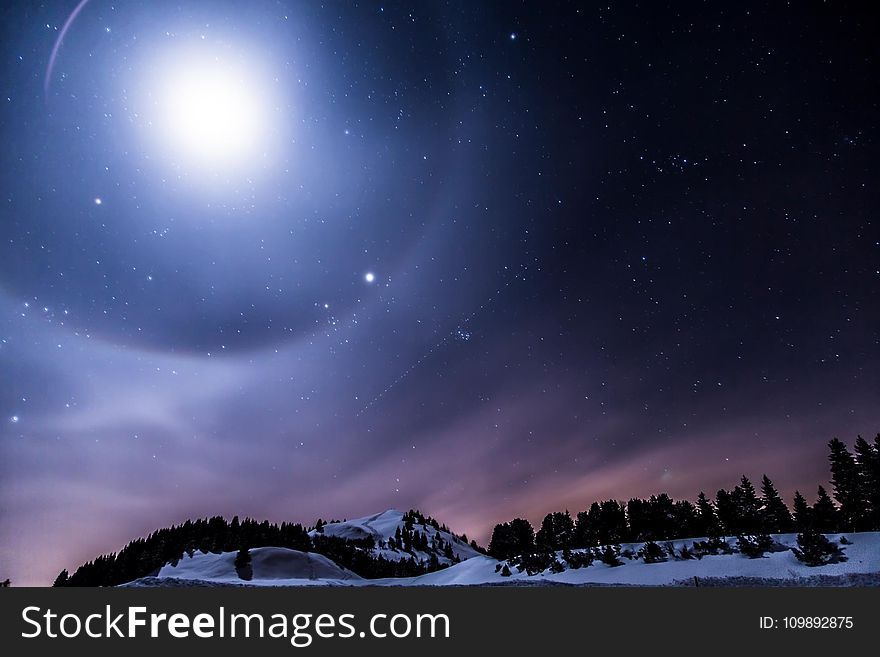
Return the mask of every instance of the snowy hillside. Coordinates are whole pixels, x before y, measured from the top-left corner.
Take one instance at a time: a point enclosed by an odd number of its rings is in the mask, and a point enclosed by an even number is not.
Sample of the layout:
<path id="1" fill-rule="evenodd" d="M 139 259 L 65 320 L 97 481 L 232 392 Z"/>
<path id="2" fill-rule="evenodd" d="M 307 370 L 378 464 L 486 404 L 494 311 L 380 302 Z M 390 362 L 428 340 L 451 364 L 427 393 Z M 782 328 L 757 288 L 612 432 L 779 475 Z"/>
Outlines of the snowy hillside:
<path id="1" fill-rule="evenodd" d="M 504 577 L 495 571 L 500 562 L 488 557 L 475 558 L 441 571 L 413 578 L 406 584 L 417 585 L 467 585 L 511 582 L 522 584 L 556 583 L 560 584 L 655 585 L 693 584 L 693 577 L 700 579 L 711 578 L 798 579 L 821 575 L 880 574 L 880 532 L 846 534 L 852 544 L 843 546 L 848 561 L 811 568 L 800 562 L 790 550 L 769 553 L 762 557 L 751 559 L 738 553 L 705 556 L 701 559 L 677 560 L 670 559 L 657 563 L 646 563 L 641 559 L 622 558 L 622 565 L 613 568 L 595 560 L 589 567 L 574 569 L 568 568 L 558 574 L 547 571 L 531 576 L 512 567 L 510 577 Z M 796 533 L 773 536 L 780 544 L 789 547 L 796 545 Z M 621 552 L 631 551 L 635 554 L 643 544 L 621 544 Z M 678 551 L 685 545 L 690 547 L 695 539 L 672 541 Z M 829 539 L 838 543 L 841 535 L 829 535 Z M 733 547 L 736 542 L 733 538 L 729 542 Z"/>
<path id="2" fill-rule="evenodd" d="M 737 580 L 754 584 L 762 580 L 773 582 L 808 582 L 802 578 L 867 575 L 874 577 L 854 580 L 863 583 L 876 583 L 880 577 L 880 532 L 846 534 L 849 544 L 842 545 L 847 561 L 811 568 L 798 561 L 791 550 L 773 552 L 752 560 L 738 553 L 707 555 L 699 559 L 678 560 L 667 556 L 667 561 L 647 563 L 636 555 L 643 544 L 621 544 L 622 566 L 611 567 L 597 560 L 588 566 L 579 568 L 567 567 L 560 572 L 545 571 L 531 576 L 509 565 L 510 577 L 500 574 L 504 563 L 475 552 L 458 542 L 463 561 L 439 571 L 416 577 L 370 580 L 361 578 L 320 555 L 276 548 L 252 549 L 253 580 L 244 582 L 237 576 L 234 567 L 235 553 L 199 554 L 182 559 L 176 566 L 164 566 L 155 577 L 138 580 L 130 585 L 139 586 L 233 585 L 268 586 L 332 585 L 339 586 L 432 586 L 501 584 L 524 585 L 559 584 L 590 585 L 694 585 L 694 581 L 719 582 Z M 354 538 L 364 537 L 360 532 L 369 532 L 378 543 L 395 534 L 403 514 L 389 511 L 377 515 L 325 526 L 325 531 L 345 533 Z M 795 533 L 773 536 L 782 547 L 796 546 Z M 691 548 L 696 538 L 671 542 L 677 551 L 686 546 Z M 841 535 L 829 535 L 829 539 L 840 545 Z"/>
<path id="3" fill-rule="evenodd" d="M 437 555 L 440 564 L 448 564 L 469 559 L 480 554 L 466 542 L 440 526 L 433 520 L 410 512 L 405 513 L 395 509 L 390 509 L 380 513 L 343 522 L 325 524 L 318 530 L 309 531 L 309 535 L 314 538 L 317 534 L 348 539 L 372 538 L 375 543 L 373 553 L 395 561 L 412 557 L 419 561 L 428 561 L 432 553 Z M 407 532 L 415 532 L 425 537 L 427 550 L 415 546 L 399 545 L 405 542 Z"/>
<path id="4" fill-rule="evenodd" d="M 237 552 L 228 552 L 219 554 L 195 552 L 192 557 L 186 555 L 174 565 L 168 564 L 159 570 L 156 578 L 210 581 L 220 583 L 245 583 L 257 586 L 274 586 L 314 584 L 330 584 L 362 580 L 358 575 L 338 565 L 323 555 L 282 548 L 265 547 L 250 549 L 252 580 L 245 582 L 238 576 L 234 564 Z"/>

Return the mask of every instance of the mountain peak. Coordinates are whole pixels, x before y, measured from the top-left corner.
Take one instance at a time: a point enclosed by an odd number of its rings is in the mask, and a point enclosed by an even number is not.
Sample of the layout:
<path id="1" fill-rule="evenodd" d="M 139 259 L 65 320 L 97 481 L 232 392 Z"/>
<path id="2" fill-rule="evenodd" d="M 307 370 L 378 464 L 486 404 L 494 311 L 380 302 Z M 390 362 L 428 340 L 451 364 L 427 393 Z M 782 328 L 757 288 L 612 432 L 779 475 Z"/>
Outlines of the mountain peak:
<path id="1" fill-rule="evenodd" d="M 479 554 L 466 541 L 452 533 L 445 527 L 429 516 L 425 516 L 417 510 L 401 511 L 392 507 L 378 513 L 341 522 L 331 522 L 309 532 L 312 537 L 320 535 L 351 540 L 372 539 L 375 545 L 374 551 L 386 559 L 396 561 L 412 557 L 419 561 L 430 559 L 433 552 L 442 564 L 470 558 Z"/>

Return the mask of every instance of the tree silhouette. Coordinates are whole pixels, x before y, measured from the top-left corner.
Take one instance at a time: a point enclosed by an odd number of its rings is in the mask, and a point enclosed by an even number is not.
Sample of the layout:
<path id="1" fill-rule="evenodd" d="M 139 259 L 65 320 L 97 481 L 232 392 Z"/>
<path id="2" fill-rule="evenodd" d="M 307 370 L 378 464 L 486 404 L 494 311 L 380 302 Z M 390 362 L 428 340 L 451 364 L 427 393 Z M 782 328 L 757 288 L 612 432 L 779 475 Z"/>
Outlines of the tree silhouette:
<path id="1" fill-rule="evenodd" d="M 754 487 L 750 480 L 743 474 L 740 484 L 734 488 L 732 495 L 733 502 L 737 510 L 739 519 L 741 532 L 747 534 L 755 534 L 760 532 L 762 524 L 761 511 L 761 505 Z"/>
<path id="2" fill-rule="evenodd" d="M 574 537 L 574 523 L 568 511 L 547 514 L 543 520 L 541 528 L 535 536 L 535 544 L 540 548 L 553 551 L 564 549 L 570 547 Z"/>
<path id="3" fill-rule="evenodd" d="M 770 479 L 765 473 L 762 478 L 762 486 L 761 511 L 763 530 L 768 533 L 786 533 L 791 531 L 793 527 L 792 517 L 787 507 Z"/>
<path id="4" fill-rule="evenodd" d="M 856 463 L 856 469 L 865 500 L 866 506 L 866 525 L 873 529 L 880 529 L 880 434 L 877 434 L 873 445 L 859 435 L 855 441 L 854 448 Z"/>
<path id="5" fill-rule="evenodd" d="M 489 555 L 500 560 L 508 559 L 532 551 L 534 547 L 534 531 L 529 521 L 517 518 L 508 523 L 501 523 L 494 528 L 488 551 Z"/>
<path id="6" fill-rule="evenodd" d="M 241 547 L 237 554 L 234 563 L 235 570 L 239 577 L 244 580 L 251 580 L 253 576 L 253 572 L 251 564 L 252 560 L 249 550 L 245 547 Z"/>
<path id="7" fill-rule="evenodd" d="M 810 529 L 798 535 L 797 540 L 798 548 L 791 548 L 797 559 L 809 566 L 819 566 L 848 560 L 840 547 L 832 543 L 822 534 L 814 530 Z"/>
<path id="8" fill-rule="evenodd" d="M 818 488 L 818 497 L 811 510 L 810 516 L 812 520 L 812 528 L 821 533 L 828 533 L 837 532 L 840 528 L 840 514 L 825 489 L 820 485 Z"/>
<path id="9" fill-rule="evenodd" d="M 840 505 L 840 515 L 843 528 L 848 531 L 860 531 L 866 529 L 869 525 L 868 510 L 864 486 L 860 478 L 859 469 L 853 456 L 846 447 L 845 443 L 834 437 L 828 444 L 830 451 L 829 457 L 832 476 L 832 483 L 835 498 Z"/>
<path id="10" fill-rule="evenodd" d="M 721 524 L 716 513 L 714 508 L 702 490 L 697 497 L 697 528 L 695 532 L 697 535 L 709 537 L 717 537 L 721 535 Z"/>
<path id="11" fill-rule="evenodd" d="M 799 491 L 795 491 L 793 506 L 794 511 L 793 518 L 795 527 L 798 531 L 802 532 L 811 527 L 813 522 L 812 517 L 812 511 L 803 495 Z"/>

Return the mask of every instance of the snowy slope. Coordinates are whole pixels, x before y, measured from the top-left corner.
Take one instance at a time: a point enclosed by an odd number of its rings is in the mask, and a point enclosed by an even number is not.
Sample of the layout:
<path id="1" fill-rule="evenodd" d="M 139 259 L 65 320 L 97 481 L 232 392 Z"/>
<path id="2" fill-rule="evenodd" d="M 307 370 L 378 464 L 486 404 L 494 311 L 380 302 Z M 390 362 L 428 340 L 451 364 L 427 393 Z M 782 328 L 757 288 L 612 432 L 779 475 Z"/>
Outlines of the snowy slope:
<path id="1" fill-rule="evenodd" d="M 156 577 L 160 579 L 170 579 L 193 580 L 222 583 L 248 584 L 258 586 L 298 586 L 312 584 L 336 584 L 349 583 L 361 580 L 359 576 L 321 555 L 282 548 L 265 547 L 250 549 L 253 579 L 245 583 L 236 572 L 234 564 L 237 552 L 229 552 L 218 554 L 197 552 L 190 558 L 187 554 L 175 565 L 167 564 L 161 568 Z"/>
<path id="2" fill-rule="evenodd" d="M 587 568 L 567 569 L 560 573 L 545 572 L 534 576 L 529 576 L 511 567 L 511 577 L 503 577 L 495 571 L 497 561 L 488 557 L 473 559 L 443 570 L 411 579 L 407 584 L 416 585 L 467 585 L 510 582 L 525 584 L 551 583 L 572 584 L 665 585 L 692 582 L 693 578 L 729 578 L 794 579 L 822 575 L 840 575 L 856 573 L 880 573 L 880 532 L 845 534 L 852 544 L 845 546 L 846 562 L 817 567 L 809 567 L 798 561 L 791 551 L 771 553 L 756 559 L 750 559 L 739 554 L 706 556 L 700 560 L 670 561 L 645 564 L 642 560 L 623 560 L 623 566 L 611 567 L 597 561 Z M 775 535 L 776 540 L 789 547 L 796 545 L 796 534 Z M 686 544 L 690 547 L 694 539 L 672 541 L 677 550 Z M 643 544 L 622 544 L 621 549 L 629 548 L 636 552 Z M 837 542 L 841 535 L 828 535 L 829 540 Z M 735 539 L 728 542 L 734 545 Z"/>
<path id="3" fill-rule="evenodd" d="M 404 529 L 404 513 L 395 509 L 389 509 L 380 513 L 343 522 L 325 524 L 322 532 L 324 536 L 334 536 L 349 539 L 358 539 L 372 536 L 377 546 L 372 552 L 389 560 L 398 560 L 413 557 L 418 561 L 428 561 L 431 553 L 415 550 L 411 553 L 379 546 L 388 544 L 389 539 L 393 538 L 397 529 Z M 463 561 L 480 554 L 452 533 L 437 529 L 429 524 L 413 523 L 413 529 L 427 536 L 429 544 L 435 537 L 451 544 L 453 554 Z M 449 563 L 449 559 L 438 553 L 440 563 Z M 309 536 L 315 536 L 316 532 L 312 530 Z"/>
<path id="4" fill-rule="evenodd" d="M 757 559 L 750 559 L 739 554 L 706 556 L 701 559 L 646 564 L 640 559 L 629 560 L 624 558 L 622 566 L 610 567 L 598 561 L 585 568 L 566 570 L 560 573 L 545 572 L 531 577 L 511 566 L 511 577 L 503 577 L 495 570 L 500 563 L 492 558 L 478 554 L 442 570 L 417 577 L 375 580 L 362 579 L 322 556 L 274 548 L 252 549 L 254 579 L 247 583 L 239 579 L 234 568 L 235 553 L 196 555 L 191 559 L 186 557 L 175 567 L 165 566 L 149 585 L 180 585 L 186 582 L 264 586 L 334 585 L 353 586 L 433 586 L 501 584 L 537 585 L 544 584 L 605 585 L 668 585 L 692 583 L 695 576 L 699 579 L 753 578 L 774 581 L 794 581 L 807 577 L 861 574 L 880 574 L 880 532 L 845 534 L 852 544 L 844 546 L 847 562 L 817 567 L 809 567 L 799 562 L 791 551 L 772 553 Z M 334 532 L 353 532 L 349 536 L 356 537 L 359 531 L 376 532 L 376 536 L 385 536 L 396 529 L 393 511 L 377 515 L 328 526 Z M 778 542 L 790 547 L 796 544 L 796 534 L 774 536 Z M 695 539 L 673 541 L 676 548 L 692 544 Z M 641 547 L 641 543 L 620 545 L 635 551 Z M 838 543 L 841 535 L 828 535 L 830 540 Z"/>

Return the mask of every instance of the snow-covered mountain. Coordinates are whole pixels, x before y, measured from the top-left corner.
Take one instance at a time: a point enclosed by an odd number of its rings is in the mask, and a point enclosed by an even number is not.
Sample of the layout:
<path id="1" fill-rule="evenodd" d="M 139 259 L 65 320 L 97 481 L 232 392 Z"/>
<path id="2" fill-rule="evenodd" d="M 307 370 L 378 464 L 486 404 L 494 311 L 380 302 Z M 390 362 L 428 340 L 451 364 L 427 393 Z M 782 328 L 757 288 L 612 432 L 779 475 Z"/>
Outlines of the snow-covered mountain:
<path id="1" fill-rule="evenodd" d="M 308 534 L 313 538 L 319 535 L 352 539 L 371 538 L 375 544 L 372 552 L 389 560 L 397 561 L 401 559 L 414 558 L 418 561 L 428 561 L 434 553 L 441 564 L 449 564 L 469 559 L 481 554 L 464 540 L 445 529 L 434 520 L 412 511 L 405 513 L 395 509 L 389 509 L 377 514 L 345 521 L 324 524 L 318 529 L 313 529 Z"/>
<path id="2" fill-rule="evenodd" d="M 796 546 L 797 534 L 775 535 L 776 551 L 751 559 L 735 551 L 729 554 L 707 554 L 699 558 L 683 559 L 669 555 L 668 548 L 678 555 L 685 546 L 692 551 L 696 539 L 684 539 L 668 542 L 662 561 L 648 564 L 639 554 L 642 543 L 620 544 L 620 565 L 611 567 L 597 559 L 587 566 L 574 569 L 561 552 L 556 555 L 562 567 L 530 575 L 516 566 L 484 555 L 431 519 L 410 512 L 404 513 L 391 509 L 378 514 L 341 522 L 328 523 L 311 532 L 313 538 L 320 535 L 351 540 L 372 539 L 372 553 L 390 560 L 412 559 L 426 561 L 435 556 L 449 566 L 420 576 L 377 579 L 365 579 L 318 553 L 271 547 L 250 549 L 253 578 L 248 581 L 240 579 L 235 567 L 236 553 L 208 554 L 197 552 L 161 568 L 156 575 L 131 582 L 128 586 L 199 586 L 203 585 L 290 586 L 324 585 L 333 586 L 426 586 L 514 584 L 519 585 L 635 585 L 640 586 L 744 584 L 783 584 L 880 585 L 880 532 L 867 532 L 828 536 L 845 551 L 846 561 L 811 568 L 800 562 L 789 548 Z M 427 550 L 412 548 L 412 543 L 429 546 Z M 728 539 L 729 546 L 734 549 L 737 539 Z"/>

